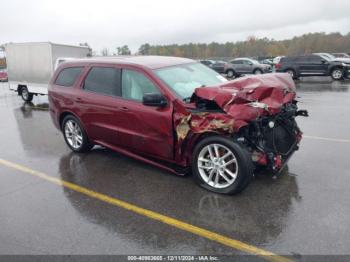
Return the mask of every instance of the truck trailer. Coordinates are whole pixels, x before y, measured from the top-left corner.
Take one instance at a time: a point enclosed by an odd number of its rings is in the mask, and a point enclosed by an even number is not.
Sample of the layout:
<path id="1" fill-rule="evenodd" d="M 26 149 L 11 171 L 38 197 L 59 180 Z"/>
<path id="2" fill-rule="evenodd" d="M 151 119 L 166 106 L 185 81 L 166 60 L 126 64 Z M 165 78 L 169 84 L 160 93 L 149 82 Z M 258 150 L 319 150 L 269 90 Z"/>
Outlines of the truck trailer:
<path id="1" fill-rule="evenodd" d="M 59 63 L 68 60 L 87 57 L 90 53 L 90 49 L 88 47 L 57 44 L 49 42 L 36 42 L 34 43 L 10 43 L 5 45 L 5 48 L 7 67 L 9 88 L 17 93 L 24 101 L 29 102 L 32 100 L 34 95 L 48 95 L 48 83 L 54 71 Z"/>

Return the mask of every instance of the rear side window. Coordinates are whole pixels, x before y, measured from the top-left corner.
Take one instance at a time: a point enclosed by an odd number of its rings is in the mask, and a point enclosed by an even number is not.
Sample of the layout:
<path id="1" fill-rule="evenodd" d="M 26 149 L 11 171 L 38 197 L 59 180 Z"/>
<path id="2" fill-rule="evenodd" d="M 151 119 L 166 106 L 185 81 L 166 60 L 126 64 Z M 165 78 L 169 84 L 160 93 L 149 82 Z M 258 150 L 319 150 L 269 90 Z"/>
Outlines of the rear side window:
<path id="1" fill-rule="evenodd" d="M 304 59 L 305 61 L 305 57 L 303 56 L 290 56 L 292 57 L 287 57 L 281 58 L 280 63 L 288 63 L 299 62 L 303 62 Z"/>
<path id="2" fill-rule="evenodd" d="M 243 61 L 241 60 L 234 60 L 230 62 L 233 64 L 243 64 Z"/>
<path id="3" fill-rule="evenodd" d="M 313 56 L 308 56 L 308 61 L 312 63 L 321 63 L 322 58 L 320 56 L 312 55 Z"/>
<path id="4" fill-rule="evenodd" d="M 85 80 L 84 85 L 84 89 L 90 91 L 102 94 L 117 96 L 121 96 L 121 90 L 120 86 L 121 78 L 121 71 L 120 69 L 104 67 L 93 67 L 89 72 Z"/>
<path id="5" fill-rule="evenodd" d="M 305 63 L 307 60 L 307 56 L 299 56 L 295 58 L 295 61 L 301 63 Z"/>
<path id="6" fill-rule="evenodd" d="M 55 83 L 56 85 L 69 87 L 73 86 L 76 80 L 82 71 L 83 67 L 69 67 L 71 68 L 66 68 L 61 71 L 56 79 Z"/>

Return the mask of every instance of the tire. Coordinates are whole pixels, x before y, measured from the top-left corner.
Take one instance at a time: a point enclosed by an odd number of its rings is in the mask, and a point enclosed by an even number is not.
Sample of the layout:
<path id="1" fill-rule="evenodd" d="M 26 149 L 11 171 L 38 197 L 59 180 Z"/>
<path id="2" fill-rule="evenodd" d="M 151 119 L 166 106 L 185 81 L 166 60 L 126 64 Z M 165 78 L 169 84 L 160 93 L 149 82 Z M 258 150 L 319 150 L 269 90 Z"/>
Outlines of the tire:
<path id="1" fill-rule="evenodd" d="M 226 74 L 228 78 L 235 78 L 236 76 L 235 72 L 232 70 L 230 69 L 226 71 Z"/>
<path id="2" fill-rule="evenodd" d="M 340 68 L 335 68 L 331 70 L 331 76 L 333 80 L 339 80 L 343 79 L 343 70 Z"/>
<path id="3" fill-rule="evenodd" d="M 260 69 L 256 69 L 252 72 L 256 75 L 259 74 L 263 74 L 263 71 Z"/>
<path id="4" fill-rule="evenodd" d="M 293 79 L 297 79 L 298 78 L 295 70 L 291 69 L 288 69 L 284 71 L 289 74 L 292 78 Z"/>
<path id="5" fill-rule="evenodd" d="M 28 91 L 27 87 L 23 86 L 19 89 L 20 95 L 23 101 L 27 102 L 31 102 L 33 99 L 33 94 Z"/>
<path id="6" fill-rule="evenodd" d="M 194 180 L 202 187 L 210 191 L 222 194 L 236 194 L 242 191 L 249 183 L 253 177 L 253 163 L 247 150 L 241 145 L 234 142 L 230 139 L 220 136 L 213 136 L 202 139 L 194 148 L 192 160 L 192 171 Z M 217 151 L 221 157 L 227 155 L 224 159 L 224 161 L 217 159 L 215 151 Z M 211 159 L 208 148 L 211 148 L 213 158 L 213 162 Z M 223 167 L 224 162 L 233 162 L 226 167 Z M 218 150 L 214 150 L 216 146 Z M 231 174 L 226 170 L 228 169 L 231 173 Z"/>
<path id="7" fill-rule="evenodd" d="M 74 152 L 82 153 L 90 151 L 92 149 L 93 145 L 94 144 L 90 143 L 89 139 L 82 125 L 78 119 L 72 115 L 68 115 L 63 119 L 61 128 L 65 141 L 71 150 Z"/>

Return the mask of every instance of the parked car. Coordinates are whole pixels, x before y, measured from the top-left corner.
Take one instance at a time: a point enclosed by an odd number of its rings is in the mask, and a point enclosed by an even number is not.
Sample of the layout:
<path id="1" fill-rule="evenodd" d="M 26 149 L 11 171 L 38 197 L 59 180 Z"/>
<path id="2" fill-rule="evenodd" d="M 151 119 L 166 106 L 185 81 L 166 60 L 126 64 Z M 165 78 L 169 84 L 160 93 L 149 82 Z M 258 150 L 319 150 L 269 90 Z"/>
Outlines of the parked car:
<path id="1" fill-rule="evenodd" d="M 125 58 L 107 58 L 83 59 L 64 63 L 59 66 L 49 84 L 49 110 L 54 124 L 61 131 L 68 146 L 75 152 L 87 152 L 95 145 L 101 145 L 164 169 L 179 174 L 184 174 L 191 168 L 195 181 L 201 186 L 216 193 L 233 194 L 244 189 L 252 178 L 254 170 L 258 167 L 268 168 L 273 173 L 279 172 L 297 148 L 302 136 L 295 120 L 296 115 L 306 115 L 305 111 L 297 110 L 297 103 L 294 82 L 288 74 L 274 74 L 246 77 L 229 81 L 216 72 L 202 64 L 190 59 L 170 57 L 142 56 Z"/>
<path id="2" fill-rule="evenodd" d="M 200 60 L 201 63 L 209 67 L 217 72 L 221 74 L 226 74 L 228 78 L 233 78 L 237 76 L 237 75 L 231 64 L 225 61 L 206 60 Z"/>
<path id="3" fill-rule="evenodd" d="M 273 59 L 273 64 L 275 65 L 279 63 L 281 59 L 282 58 L 286 56 L 278 56 Z"/>
<path id="4" fill-rule="evenodd" d="M 5 69 L 1 69 L 0 67 L 0 80 L 1 82 L 5 82 L 9 80 L 8 79 L 7 70 Z"/>
<path id="5" fill-rule="evenodd" d="M 333 56 L 337 58 L 350 58 L 350 55 L 346 53 L 332 53 Z"/>
<path id="6" fill-rule="evenodd" d="M 276 72 L 286 72 L 290 74 L 294 80 L 302 76 L 331 76 L 335 80 L 340 80 L 344 77 L 348 77 L 350 73 L 350 63 L 332 60 L 329 59 L 328 56 L 323 55 L 323 56 L 312 54 L 313 55 L 291 56 L 282 58 L 276 66 Z"/>
<path id="7" fill-rule="evenodd" d="M 314 55 L 318 55 L 325 59 L 325 60 L 329 61 L 338 62 L 343 63 L 341 62 L 350 63 L 350 58 L 342 57 L 336 57 L 333 55 L 329 53 L 314 53 Z"/>
<path id="8" fill-rule="evenodd" d="M 271 65 L 269 66 L 273 67 L 274 66 L 273 59 L 269 58 L 261 60 L 258 62 L 261 64 Z"/>
<path id="9" fill-rule="evenodd" d="M 230 61 L 234 70 L 235 70 L 236 74 L 240 75 L 249 74 L 259 74 L 268 73 L 272 72 L 272 68 L 271 65 L 261 64 L 256 60 L 248 58 L 237 58 Z"/>

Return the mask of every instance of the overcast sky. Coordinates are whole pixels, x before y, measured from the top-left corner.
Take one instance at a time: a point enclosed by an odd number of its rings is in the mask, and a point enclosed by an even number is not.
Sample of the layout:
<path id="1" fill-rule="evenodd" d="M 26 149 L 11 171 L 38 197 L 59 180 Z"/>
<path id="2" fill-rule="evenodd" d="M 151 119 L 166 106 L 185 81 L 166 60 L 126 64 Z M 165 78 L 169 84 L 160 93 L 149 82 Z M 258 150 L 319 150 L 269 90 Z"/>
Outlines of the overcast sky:
<path id="1" fill-rule="evenodd" d="M 70 44 L 77 44 L 81 42 L 87 42 L 98 52 L 105 47 L 114 53 L 116 47 L 126 43 L 135 52 L 140 45 L 147 42 L 151 44 L 164 44 L 198 42 L 220 42 L 244 40 L 251 35 L 279 39 L 284 39 L 310 32 L 336 32 L 346 33 L 350 31 L 350 0 L 344 0 L 251 0 L 216 0 L 212 1 L 200 0 L 107 0 L 90 1 L 82 0 L 59 0 L 55 1 L 43 0 L 10 0 L 1 2 L 0 31 L 0 43 L 14 42 L 47 41 Z"/>

